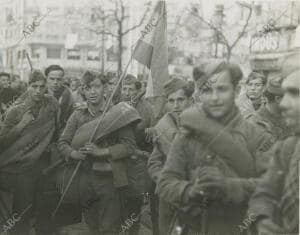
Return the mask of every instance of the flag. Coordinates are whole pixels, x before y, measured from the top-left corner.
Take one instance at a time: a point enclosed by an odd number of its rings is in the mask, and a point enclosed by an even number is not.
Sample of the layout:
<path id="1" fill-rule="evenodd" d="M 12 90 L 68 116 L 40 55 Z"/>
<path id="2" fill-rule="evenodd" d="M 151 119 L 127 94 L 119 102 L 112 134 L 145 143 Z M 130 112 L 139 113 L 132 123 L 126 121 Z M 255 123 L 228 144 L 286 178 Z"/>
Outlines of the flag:
<path id="1" fill-rule="evenodd" d="M 166 10 L 165 1 L 159 1 L 156 6 L 152 15 L 149 21 L 141 32 L 141 37 L 138 41 L 133 53 L 133 58 L 139 62 L 147 67 L 151 72 L 148 80 L 148 84 L 146 93 L 148 97 L 154 97 L 163 95 L 163 85 L 168 79 L 168 58 L 167 35 L 167 25 Z"/>
<path id="2" fill-rule="evenodd" d="M 166 5 L 165 1 L 159 1 L 156 6 L 152 15 L 150 19 L 144 28 L 141 32 L 141 36 L 137 43 L 133 53 L 133 58 L 139 62 L 147 67 L 150 71 L 147 83 L 146 94 L 145 96 L 149 98 L 152 97 L 155 117 L 158 119 L 162 116 L 165 102 L 163 88 L 163 84 L 169 79 L 168 72 L 168 56 L 167 33 L 167 22 Z"/>

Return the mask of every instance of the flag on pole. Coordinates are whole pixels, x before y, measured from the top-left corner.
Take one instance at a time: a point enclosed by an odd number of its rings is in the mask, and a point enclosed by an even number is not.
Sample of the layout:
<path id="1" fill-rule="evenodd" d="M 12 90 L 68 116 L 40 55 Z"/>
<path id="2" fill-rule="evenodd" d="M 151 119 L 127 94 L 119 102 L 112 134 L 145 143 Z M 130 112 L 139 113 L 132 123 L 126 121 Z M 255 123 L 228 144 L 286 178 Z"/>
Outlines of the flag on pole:
<path id="1" fill-rule="evenodd" d="M 133 53 L 133 58 L 139 62 L 147 67 L 151 72 L 148 81 L 146 93 L 146 97 L 152 97 L 163 96 L 163 85 L 168 79 L 168 58 L 167 35 L 167 22 L 166 5 L 165 1 L 159 1 L 156 6 L 152 15 L 149 21 L 141 32 L 142 35 L 138 41 Z"/>

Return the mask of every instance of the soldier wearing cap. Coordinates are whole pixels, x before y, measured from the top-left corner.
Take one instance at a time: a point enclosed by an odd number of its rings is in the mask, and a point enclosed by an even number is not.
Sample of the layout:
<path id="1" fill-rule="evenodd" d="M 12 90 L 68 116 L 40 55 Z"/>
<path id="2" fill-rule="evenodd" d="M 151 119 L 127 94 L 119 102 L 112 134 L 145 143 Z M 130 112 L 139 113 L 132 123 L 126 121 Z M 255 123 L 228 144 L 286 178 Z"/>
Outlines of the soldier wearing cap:
<path id="1" fill-rule="evenodd" d="M 136 215 L 140 213 L 143 202 L 143 195 L 149 193 L 150 189 L 151 181 L 147 172 L 147 161 L 151 151 L 152 151 L 152 146 L 150 142 L 147 138 L 145 130 L 153 126 L 154 122 L 154 114 L 151 106 L 149 102 L 144 99 L 145 91 L 141 89 L 143 84 L 134 76 L 129 73 L 122 82 L 121 93 L 121 97 L 122 101 L 126 102 L 132 106 L 137 110 L 140 115 L 142 119 L 137 125 L 134 129 L 134 133 L 136 141 L 137 147 L 135 153 L 131 157 L 128 162 L 128 172 L 130 181 L 129 186 L 129 190 L 125 192 L 126 204 L 128 215 L 135 213 Z M 135 222 L 129 229 L 129 234 L 132 235 L 138 234 L 139 226 L 139 222 Z"/>
<path id="2" fill-rule="evenodd" d="M 225 62 L 209 63 L 205 69 L 209 72 L 205 82 L 201 87 L 202 91 L 201 100 L 203 104 L 197 104 L 183 111 L 180 116 L 180 125 L 186 129 L 188 133 L 177 133 L 169 150 L 165 164 L 158 180 L 158 193 L 162 199 L 176 207 L 177 215 L 173 220 L 171 232 L 180 231 L 183 235 L 199 234 L 203 235 L 212 234 L 232 235 L 239 232 L 237 226 L 242 220 L 246 212 L 248 199 L 256 186 L 257 166 L 260 161 L 256 150 L 267 151 L 263 148 L 264 142 L 271 136 L 244 120 L 235 104 L 235 98 L 239 91 L 239 82 L 242 77 L 242 72 L 237 65 Z"/>
<path id="3" fill-rule="evenodd" d="M 267 102 L 260 107 L 257 111 L 249 115 L 245 118 L 251 122 L 263 128 L 270 133 L 271 133 L 274 138 L 274 142 L 277 140 L 281 140 L 286 138 L 287 136 L 291 135 L 291 131 L 286 124 L 281 114 L 280 106 L 279 105 L 283 96 L 283 90 L 281 87 L 281 79 L 279 73 L 277 76 L 269 78 L 267 84 L 266 89 L 264 93 Z"/>
<path id="4" fill-rule="evenodd" d="M 300 99 L 299 95 L 300 91 L 300 85 L 299 81 L 300 73 L 300 68 L 299 64 L 300 58 L 300 54 L 293 54 L 286 57 L 282 66 L 282 74 L 283 80 L 282 84 L 283 96 L 280 103 L 282 114 L 286 121 L 287 125 L 295 131 L 296 135 L 277 142 L 270 153 L 273 158 L 270 164 L 267 172 L 258 186 L 249 203 L 249 214 L 252 213 L 256 219 L 252 224 L 253 234 L 299 234 L 299 169 L 300 147 Z"/>
<path id="5" fill-rule="evenodd" d="M 164 92 L 167 99 L 167 105 L 169 112 L 164 115 L 154 128 L 155 132 L 154 141 L 154 148 L 148 162 L 148 169 L 151 179 L 157 184 L 163 167 L 165 163 L 172 141 L 179 130 L 179 126 L 178 119 L 181 112 L 192 105 L 193 101 L 192 95 L 195 89 L 185 81 L 176 77 L 175 77 L 164 85 Z M 174 211 L 171 205 L 167 203 L 162 199 L 159 202 L 159 226 L 160 234 L 167 234 L 171 221 Z"/>

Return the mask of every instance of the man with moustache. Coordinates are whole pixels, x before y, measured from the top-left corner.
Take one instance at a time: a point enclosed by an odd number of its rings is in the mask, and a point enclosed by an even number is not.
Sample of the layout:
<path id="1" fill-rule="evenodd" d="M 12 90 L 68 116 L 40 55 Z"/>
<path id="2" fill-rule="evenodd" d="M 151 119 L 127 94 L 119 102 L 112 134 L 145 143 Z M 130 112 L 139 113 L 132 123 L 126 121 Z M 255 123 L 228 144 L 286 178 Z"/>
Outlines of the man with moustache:
<path id="1" fill-rule="evenodd" d="M 82 77 L 81 82 L 83 85 L 83 93 L 87 102 L 87 107 L 77 110 L 71 115 L 63 132 L 59 140 L 59 148 L 63 156 L 69 164 L 66 167 L 61 173 L 58 183 L 62 193 L 65 189 L 65 182 L 69 180 L 74 170 L 74 166 L 79 160 L 83 161 L 82 166 L 77 175 L 71 187 L 66 194 L 66 201 L 72 203 L 79 203 L 85 209 L 83 212 L 85 221 L 88 225 L 91 234 L 100 234 L 111 235 L 115 234 L 119 231 L 123 212 L 122 201 L 120 197 L 120 191 L 128 186 L 127 163 L 129 157 L 133 154 L 136 147 L 133 130 L 135 123 L 141 119 L 136 110 L 124 102 L 110 107 L 106 114 L 103 113 L 107 104 L 104 97 L 107 80 L 105 76 L 92 73 L 88 71 Z M 103 122 L 99 125 L 93 138 L 91 137 L 100 119 Z"/>
<path id="2" fill-rule="evenodd" d="M 280 105 L 284 117 L 288 126 L 294 130 L 296 135 L 277 142 L 270 153 L 273 158 L 267 172 L 258 186 L 249 203 L 249 212 L 256 216 L 255 224 L 252 222 L 253 234 L 265 235 L 278 234 L 299 234 L 299 168 L 300 146 L 300 99 L 299 95 L 300 89 L 299 76 L 300 78 L 299 54 L 293 54 L 286 57 L 282 66 L 282 74 L 283 80 L 282 84 L 283 96 Z"/>
<path id="3" fill-rule="evenodd" d="M 154 128 L 155 135 L 153 136 L 154 148 L 152 153 L 148 161 L 148 171 L 153 181 L 157 184 L 163 167 L 165 163 L 172 141 L 176 134 L 179 130 L 179 116 L 182 111 L 189 107 L 193 104 L 193 96 L 194 88 L 190 86 L 187 82 L 175 76 L 169 81 L 164 85 L 164 89 L 165 95 L 167 99 L 167 107 L 169 112 L 164 115 Z M 159 202 L 159 229 L 160 234 L 167 234 L 174 211 L 173 211 L 171 206 L 162 199 Z"/>
<path id="4" fill-rule="evenodd" d="M 29 234 L 30 229 L 30 218 L 32 217 L 34 209 L 36 205 L 36 197 L 38 189 L 38 183 L 41 177 L 41 172 L 43 168 L 47 166 L 49 159 L 46 153 L 48 147 L 57 133 L 58 129 L 59 107 L 56 99 L 51 96 L 45 95 L 46 91 L 46 79 L 41 71 L 32 71 L 29 77 L 29 84 L 27 96 L 24 100 L 11 108 L 7 114 L 3 124 L 0 130 L 0 188 L 5 191 L 10 191 L 13 195 L 13 203 L 12 207 L 13 213 L 17 214 L 19 218 L 15 225 L 10 230 L 10 234 Z"/>
<path id="5" fill-rule="evenodd" d="M 178 232 L 185 235 L 198 234 L 204 235 L 211 234 L 233 235 L 237 233 L 237 227 L 246 212 L 248 199 L 256 184 L 254 177 L 258 177 L 259 158 L 255 156 L 257 151 L 265 151 L 269 148 L 266 144 L 270 136 L 244 120 L 235 104 L 235 98 L 239 93 L 239 82 L 242 77 L 242 73 L 238 65 L 225 62 L 216 62 L 207 65 L 206 81 L 203 85 L 201 97 L 202 105 L 199 104 L 185 110 L 180 116 L 180 125 L 190 132 L 177 134 L 173 141 L 165 164 L 158 182 L 158 192 L 160 197 L 177 208 L 177 217 L 172 227 L 171 234 Z M 231 138 L 231 144 L 228 144 L 227 140 Z M 213 129 L 218 130 L 212 135 Z M 241 149 L 237 152 L 236 146 Z"/>

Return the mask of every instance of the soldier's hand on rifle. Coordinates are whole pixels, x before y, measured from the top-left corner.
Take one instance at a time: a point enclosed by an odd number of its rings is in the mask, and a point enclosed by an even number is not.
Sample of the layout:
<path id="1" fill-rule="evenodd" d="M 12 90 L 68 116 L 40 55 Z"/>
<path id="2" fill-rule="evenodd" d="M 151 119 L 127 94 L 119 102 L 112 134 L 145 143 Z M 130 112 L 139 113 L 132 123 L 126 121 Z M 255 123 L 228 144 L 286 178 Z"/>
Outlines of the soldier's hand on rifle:
<path id="1" fill-rule="evenodd" d="M 224 191 L 226 184 L 226 178 L 223 173 L 219 170 L 219 168 L 211 166 L 201 168 L 199 171 L 198 177 L 198 181 L 199 187 L 203 188 L 203 189 L 206 193 L 208 197 L 212 198 L 216 197 L 219 191 Z"/>
<path id="2" fill-rule="evenodd" d="M 263 219 L 260 221 L 258 221 L 256 227 L 257 227 L 258 235 L 262 235 L 277 234 L 284 234 L 284 231 L 278 225 L 274 223 L 269 219 Z"/>
<path id="3" fill-rule="evenodd" d="M 17 125 L 17 127 L 20 131 L 24 129 L 27 125 L 33 121 L 34 121 L 34 118 L 30 110 L 26 111 L 28 112 L 25 112 L 21 120 Z"/>
<path id="4" fill-rule="evenodd" d="M 95 157 L 101 158 L 105 157 L 109 155 L 109 150 L 106 148 L 101 148 L 96 145 L 93 143 L 86 143 L 84 147 L 80 148 L 80 152 L 86 155 L 94 156 Z"/>
<path id="5" fill-rule="evenodd" d="M 189 192 L 188 193 L 188 197 L 193 200 L 198 199 L 202 199 L 206 194 L 204 190 L 204 189 L 199 182 L 200 180 L 197 178 L 194 183 L 191 187 Z"/>
<path id="6" fill-rule="evenodd" d="M 79 151 L 73 150 L 71 153 L 70 157 L 75 160 L 84 160 L 86 158 L 86 154 L 82 153 Z"/>

